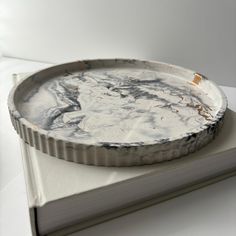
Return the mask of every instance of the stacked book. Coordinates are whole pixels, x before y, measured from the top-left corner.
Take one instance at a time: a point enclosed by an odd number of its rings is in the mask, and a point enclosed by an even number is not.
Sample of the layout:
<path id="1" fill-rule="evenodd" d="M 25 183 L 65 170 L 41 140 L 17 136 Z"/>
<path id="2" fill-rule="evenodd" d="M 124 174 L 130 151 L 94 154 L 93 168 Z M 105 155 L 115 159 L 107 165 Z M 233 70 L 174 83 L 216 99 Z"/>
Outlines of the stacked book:
<path id="1" fill-rule="evenodd" d="M 70 162 L 50 156 L 41 152 L 30 146 L 21 140 L 22 155 L 27 188 L 32 231 L 34 235 L 67 235 L 71 233 L 108 220 L 169 199 L 199 188 L 234 175 L 236 171 L 236 113 L 229 108 L 226 112 L 224 124 L 222 129 L 214 140 L 209 144 L 200 150 L 196 152 L 175 160 L 149 165 L 129 167 L 112 167 L 92 166 Z M 16 78 L 20 79 L 22 75 Z"/>

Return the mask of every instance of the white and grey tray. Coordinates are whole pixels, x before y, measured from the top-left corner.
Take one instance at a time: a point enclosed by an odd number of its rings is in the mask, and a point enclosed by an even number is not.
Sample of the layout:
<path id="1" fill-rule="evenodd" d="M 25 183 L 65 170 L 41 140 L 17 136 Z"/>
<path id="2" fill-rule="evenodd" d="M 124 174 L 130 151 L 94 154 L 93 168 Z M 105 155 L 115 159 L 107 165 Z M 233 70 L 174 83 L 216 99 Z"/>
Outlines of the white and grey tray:
<path id="1" fill-rule="evenodd" d="M 93 165 L 114 166 L 126 166 L 150 164 L 173 159 L 195 151 L 208 143 L 212 140 L 223 123 L 223 118 L 227 105 L 227 101 L 225 96 L 215 83 L 209 80 L 203 75 L 187 69 L 159 62 L 124 59 L 103 59 L 95 60 L 78 61 L 48 68 L 33 74 L 29 76 L 15 86 L 10 93 L 8 104 L 13 125 L 20 136 L 25 142 L 47 154 L 69 161 Z"/>

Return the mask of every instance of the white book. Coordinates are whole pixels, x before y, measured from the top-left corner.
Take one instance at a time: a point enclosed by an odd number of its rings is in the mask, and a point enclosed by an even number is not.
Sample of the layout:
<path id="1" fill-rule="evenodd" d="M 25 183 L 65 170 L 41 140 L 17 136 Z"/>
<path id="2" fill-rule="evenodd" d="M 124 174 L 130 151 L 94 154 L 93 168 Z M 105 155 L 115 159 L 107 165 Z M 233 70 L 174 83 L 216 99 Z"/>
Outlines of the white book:
<path id="1" fill-rule="evenodd" d="M 69 162 L 49 156 L 40 152 L 21 141 L 22 153 L 28 196 L 32 230 L 34 235 L 66 235 L 90 226 L 157 203 L 163 201 L 234 175 L 236 171 L 236 113 L 228 108 L 226 113 L 224 125 L 217 137 L 209 144 L 197 152 L 181 158 L 172 161 L 151 165 L 131 167 L 106 167 L 90 166 Z"/>

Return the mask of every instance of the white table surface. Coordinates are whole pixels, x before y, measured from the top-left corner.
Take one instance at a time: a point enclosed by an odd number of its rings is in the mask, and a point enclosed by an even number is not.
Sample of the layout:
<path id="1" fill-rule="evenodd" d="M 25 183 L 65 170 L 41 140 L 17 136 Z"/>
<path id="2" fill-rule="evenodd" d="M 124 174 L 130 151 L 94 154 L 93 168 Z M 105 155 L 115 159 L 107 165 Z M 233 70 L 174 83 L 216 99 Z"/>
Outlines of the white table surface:
<path id="1" fill-rule="evenodd" d="M 236 177 L 231 178 L 223 181 L 165 202 L 136 212 L 107 222 L 73 234 L 73 236 L 104 236 L 108 235 L 119 236 L 130 235 L 128 236 L 159 235 L 165 236 L 206 235 L 223 236 L 221 235 L 236 236 Z M 10 89 L 13 85 L 11 78 L 12 73 L 29 72 L 46 67 L 51 65 L 42 63 L 10 58 L 0 58 L 0 236 L 31 236 L 26 193 L 21 158 L 20 149 L 17 135 L 13 129 L 9 119 L 6 100 Z M 229 107 L 236 112 L 236 88 L 226 87 L 222 87 L 226 94 L 229 100 Z"/>

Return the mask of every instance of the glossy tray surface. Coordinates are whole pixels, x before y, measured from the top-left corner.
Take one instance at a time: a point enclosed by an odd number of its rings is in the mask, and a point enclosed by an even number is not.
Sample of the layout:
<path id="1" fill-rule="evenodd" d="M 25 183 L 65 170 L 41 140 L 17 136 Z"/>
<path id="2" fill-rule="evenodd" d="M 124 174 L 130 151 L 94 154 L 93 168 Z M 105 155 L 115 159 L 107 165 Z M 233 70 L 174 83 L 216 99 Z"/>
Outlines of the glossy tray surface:
<path id="1" fill-rule="evenodd" d="M 13 89 L 9 97 L 9 108 L 14 127 L 23 139 L 31 145 L 51 155 L 71 161 L 88 164 L 112 166 L 124 166 L 148 164 L 168 160 L 185 155 L 198 149 L 213 139 L 216 132 L 222 123 L 227 104 L 225 96 L 215 84 L 204 76 L 193 71 L 179 67 L 159 62 L 124 59 L 95 60 L 79 61 L 55 66 L 36 73 L 26 78 Z"/>

